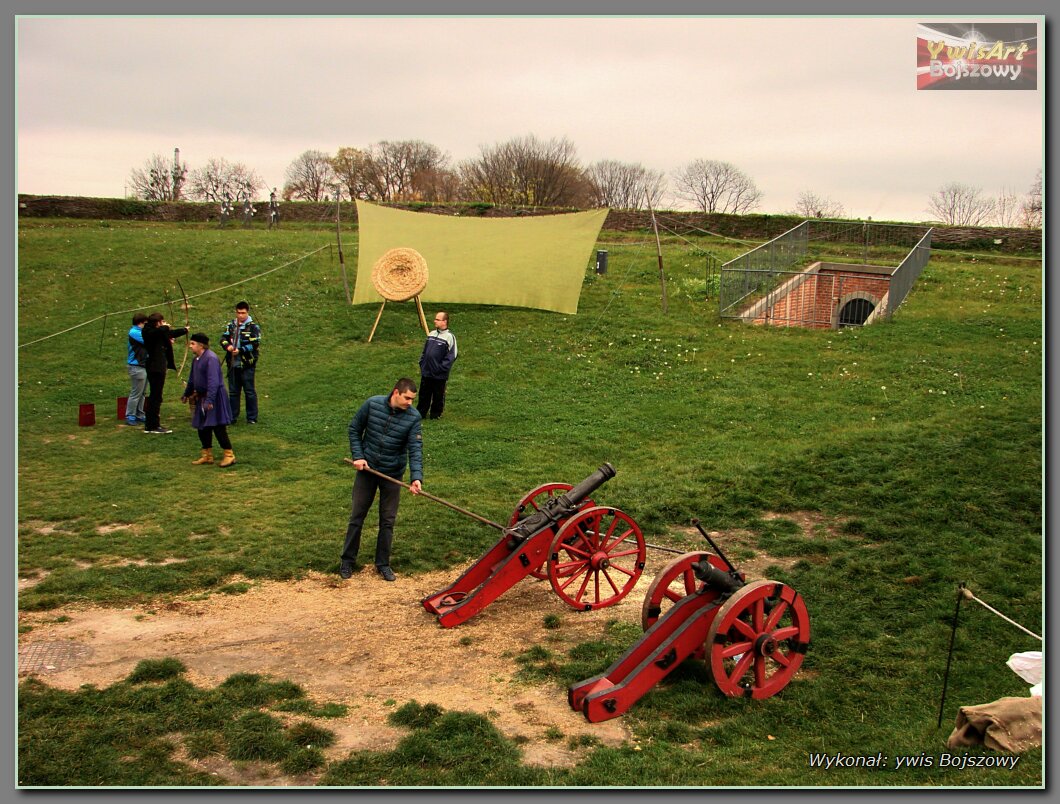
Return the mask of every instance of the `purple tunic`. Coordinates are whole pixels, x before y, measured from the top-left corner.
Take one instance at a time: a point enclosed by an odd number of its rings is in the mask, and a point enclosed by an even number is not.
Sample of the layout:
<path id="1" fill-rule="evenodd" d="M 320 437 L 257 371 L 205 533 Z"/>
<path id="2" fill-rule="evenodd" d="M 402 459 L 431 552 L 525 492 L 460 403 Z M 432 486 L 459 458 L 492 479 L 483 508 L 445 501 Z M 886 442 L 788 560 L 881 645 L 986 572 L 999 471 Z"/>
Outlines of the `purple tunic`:
<path id="1" fill-rule="evenodd" d="M 189 397 L 194 390 L 198 393 L 199 398 L 195 406 L 192 418 L 192 425 L 197 429 L 230 424 L 233 420 L 230 403 L 224 382 L 219 358 L 207 348 L 201 355 L 195 358 L 184 394 Z M 207 410 L 206 403 L 212 403 L 212 409 Z"/>

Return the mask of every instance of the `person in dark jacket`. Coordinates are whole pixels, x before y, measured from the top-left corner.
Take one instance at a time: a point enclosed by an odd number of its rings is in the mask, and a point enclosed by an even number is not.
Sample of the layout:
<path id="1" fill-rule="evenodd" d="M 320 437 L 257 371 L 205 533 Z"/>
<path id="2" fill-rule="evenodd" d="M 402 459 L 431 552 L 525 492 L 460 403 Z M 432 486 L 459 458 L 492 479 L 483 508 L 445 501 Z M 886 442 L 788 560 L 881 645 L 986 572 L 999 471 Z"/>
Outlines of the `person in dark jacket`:
<path id="1" fill-rule="evenodd" d="M 193 402 L 192 426 L 197 428 L 202 449 L 200 457 L 191 463 L 195 465 L 213 464 L 213 437 L 215 433 L 223 451 L 223 457 L 218 465 L 223 468 L 234 464 L 236 460 L 226 426 L 233 420 L 224 383 L 219 359 L 209 348 L 209 337 L 202 333 L 196 333 L 191 336 L 189 347 L 195 356 L 187 384 L 181 398 L 184 403 Z"/>
<path id="2" fill-rule="evenodd" d="M 419 363 L 421 371 L 420 396 L 417 408 L 422 418 L 436 419 L 441 417 L 444 406 L 447 381 L 453 364 L 458 356 L 456 337 L 449 329 L 449 314 L 444 311 L 437 311 L 434 320 L 435 329 L 430 332 L 426 340 Z"/>
<path id="3" fill-rule="evenodd" d="M 149 394 L 145 408 L 145 433 L 164 434 L 172 433 L 171 429 L 161 427 L 160 410 L 167 369 L 176 369 L 173 354 L 172 339 L 187 334 L 188 328 L 170 328 L 165 321 L 162 313 L 156 312 L 148 316 L 142 335 L 147 353 L 146 365 Z"/>
<path id="4" fill-rule="evenodd" d="M 132 325 L 128 333 L 128 345 L 127 364 L 131 387 L 127 401 L 125 415 L 127 425 L 134 426 L 146 422 L 145 407 L 145 390 L 147 386 L 147 372 L 145 367 L 148 355 L 144 342 L 142 331 L 145 326 L 148 316 L 140 311 L 132 315 Z"/>
<path id="5" fill-rule="evenodd" d="M 422 460 L 421 416 L 412 406 L 416 393 L 416 386 L 410 378 L 400 378 L 390 394 L 371 397 L 362 404 L 350 423 L 348 430 L 350 448 L 354 466 L 358 471 L 353 484 L 351 512 L 340 564 L 340 576 L 345 579 L 351 578 L 359 549 L 363 523 L 378 491 L 379 495 L 379 527 L 375 555 L 376 570 L 387 582 L 396 580 L 390 562 L 393 531 L 400 500 L 400 486 L 365 470 L 370 468 L 396 480 L 403 478 L 407 460 L 410 471 L 410 492 L 420 494 L 423 479 Z"/>
<path id="6" fill-rule="evenodd" d="M 239 418 L 241 390 L 246 399 L 246 420 L 248 424 L 256 424 L 258 419 L 258 401 L 255 385 L 255 375 L 258 362 L 261 337 L 261 329 L 251 316 L 249 302 L 241 301 L 235 305 L 235 318 L 229 322 L 219 344 L 224 350 L 228 373 L 229 400 L 233 422 Z"/>

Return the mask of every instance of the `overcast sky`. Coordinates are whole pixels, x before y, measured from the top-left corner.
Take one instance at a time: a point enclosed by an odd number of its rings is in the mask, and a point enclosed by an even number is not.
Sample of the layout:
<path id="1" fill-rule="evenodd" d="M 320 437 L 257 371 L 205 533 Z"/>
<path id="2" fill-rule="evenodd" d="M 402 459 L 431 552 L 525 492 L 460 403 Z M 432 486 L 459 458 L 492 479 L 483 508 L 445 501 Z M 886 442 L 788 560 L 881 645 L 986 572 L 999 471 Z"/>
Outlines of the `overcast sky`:
<path id="1" fill-rule="evenodd" d="M 761 212 L 791 211 L 801 190 L 809 190 L 843 204 L 849 216 L 888 220 L 926 221 L 929 194 L 954 180 L 983 188 L 991 196 L 1006 188 L 1025 195 L 1043 161 L 1043 68 L 1036 91 L 916 91 L 917 23 L 936 21 L 926 18 L 516 17 L 347 17 L 313 18 L 21 17 L 17 22 L 17 188 L 20 193 L 121 197 L 131 171 L 156 153 L 171 159 L 175 147 L 192 170 L 214 157 L 245 163 L 270 186 L 283 186 L 285 168 L 303 151 L 367 146 L 381 140 L 420 139 L 440 147 L 455 162 L 478 155 L 481 147 L 530 134 L 542 139 L 567 137 L 585 165 L 604 158 L 638 163 L 669 174 L 696 158 L 730 161 L 752 177 L 762 192 Z"/>

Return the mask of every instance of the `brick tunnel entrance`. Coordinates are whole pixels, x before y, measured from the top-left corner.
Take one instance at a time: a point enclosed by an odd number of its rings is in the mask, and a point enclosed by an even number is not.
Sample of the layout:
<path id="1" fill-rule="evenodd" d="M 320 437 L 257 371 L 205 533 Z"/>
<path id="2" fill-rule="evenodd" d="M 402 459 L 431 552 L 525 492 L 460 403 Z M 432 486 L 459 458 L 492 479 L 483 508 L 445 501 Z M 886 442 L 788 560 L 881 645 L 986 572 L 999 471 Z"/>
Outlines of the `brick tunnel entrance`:
<path id="1" fill-rule="evenodd" d="M 829 329 L 870 324 L 881 318 L 889 318 L 902 303 L 930 258 L 932 228 L 919 226 L 848 221 L 808 220 L 722 265 L 719 278 L 719 316 L 762 325 Z M 899 265 L 875 263 L 878 257 L 884 263 L 904 252 Z M 841 262 L 825 261 L 838 258 Z"/>
<path id="2" fill-rule="evenodd" d="M 822 329 L 834 329 L 844 326 L 861 326 L 871 322 L 878 309 L 885 306 L 890 287 L 890 275 L 893 269 L 888 267 L 865 265 L 853 265 L 817 262 L 802 272 L 792 272 L 780 278 L 774 288 L 749 305 L 741 317 L 745 320 L 757 324 L 777 326 L 795 326 Z"/>

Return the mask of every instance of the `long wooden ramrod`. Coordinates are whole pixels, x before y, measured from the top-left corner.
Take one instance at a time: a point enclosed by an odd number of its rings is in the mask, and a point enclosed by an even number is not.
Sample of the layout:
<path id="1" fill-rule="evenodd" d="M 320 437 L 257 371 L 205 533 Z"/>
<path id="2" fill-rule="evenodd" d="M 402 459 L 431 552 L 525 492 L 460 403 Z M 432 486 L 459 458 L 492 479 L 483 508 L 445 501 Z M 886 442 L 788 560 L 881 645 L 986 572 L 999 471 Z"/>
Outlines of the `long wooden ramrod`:
<path id="1" fill-rule="evenodd" d="M 419 495 L 429 499 L 496 529 L 504 531 L 505 527 L 443 499 L 421 490 Z M 379 472 L 368 466 L 362 471 L 367 471 L 379 477 L 408 489 L 411 487 L 402 481 Z M 645 542 L 646 547 L 675 554 L 682 554 L 686 551 L 653 544 Z M 354 465 L 354 461 L 347 457 L 343 459 L 347 464 Z"/>
<path id="2" fill-rule="evenodd" d="M 436 502 L 489 526 L 502 531 L 506 528 L 503 526 L 427 492 L 420 490 L 419 495 Z M 409 490 L 411 486 L 402 481 L 392 477 L 366 466 L 362 471 L 366 471 L 388 481 L 401 486 Z M 352 466 L 355 462 L 350 458 L 347 457 L 342 460 Z"/>

